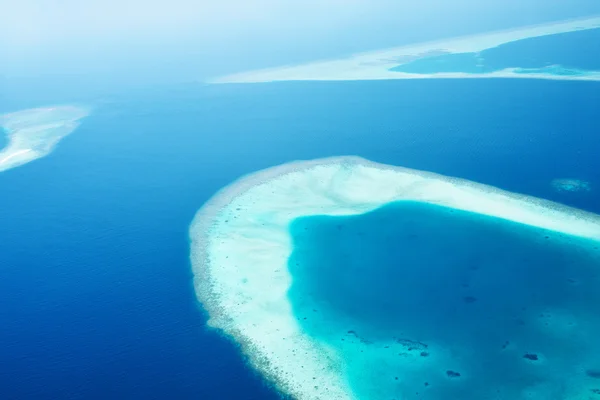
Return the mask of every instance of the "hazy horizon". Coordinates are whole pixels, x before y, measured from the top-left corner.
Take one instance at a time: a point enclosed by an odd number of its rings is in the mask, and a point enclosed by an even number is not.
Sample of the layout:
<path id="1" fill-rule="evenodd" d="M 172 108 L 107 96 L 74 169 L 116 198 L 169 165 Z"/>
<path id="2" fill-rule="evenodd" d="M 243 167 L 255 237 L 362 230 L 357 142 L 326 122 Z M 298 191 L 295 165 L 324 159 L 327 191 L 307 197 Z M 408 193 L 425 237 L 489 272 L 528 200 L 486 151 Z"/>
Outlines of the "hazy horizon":
<path id="1" fill-rule="evenodd" d="M 441 0 L 431 0 L 415 3 L 380 0 L 369 2 L 365 0 L 312 0 L 299 4 L 282 4 L 273 0 L 260 0 L 249 2 L 230 0 L 218 3 L 194 3 L 188 0 L 142 2 L 138 0 L 113 0 L 82 4 L 72 0 L 63 1 L 62 7 L 54 7 L 49 0 L 27 0 L 7 6 L 5 22 L 0 27 L 0 50 L 4 56 L 0 68 L 0 75 L 7 99 L 34 88 L 38 94 L 62 91 L 66 93 L 113 91 L 122 86 L 139 86 L 202 81 L 217 76 L 250 70 L 304 62 L 429 40 L 600 14 L 600 3 L 587 0 L 577 0 L 571 3 L 509 0 L 493 4 L 464 0 L 450 4 Z"/>

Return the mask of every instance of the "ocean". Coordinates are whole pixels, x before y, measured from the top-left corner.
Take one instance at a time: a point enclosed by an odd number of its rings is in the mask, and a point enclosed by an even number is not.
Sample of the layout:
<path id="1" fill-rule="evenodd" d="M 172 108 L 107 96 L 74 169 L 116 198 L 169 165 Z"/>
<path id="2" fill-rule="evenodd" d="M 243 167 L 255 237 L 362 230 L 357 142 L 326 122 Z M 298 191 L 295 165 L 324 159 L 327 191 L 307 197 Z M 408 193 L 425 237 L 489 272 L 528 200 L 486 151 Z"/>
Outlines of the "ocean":
<path id="1" fill-rule="evenodd" d="M 206 327 L 207 316 L 195 297 L 189 260 L 188 227 L 197 209 L 218 190 L 244 174 L 292 160 L 355 154 L 375 161 L 459 177 L 600 213 L 600 144 L 599 83 L 593 82 L 493 79 L 433 80 L 332 82 L 297 82 L 245 85 L 180 85 L 114 95 L 97 102 L 92 114 L 47 157 L 0 174 L 0 268 L 0 311 L 1 331 L 0 393 L 3 399 L 179 398 L 184 399 L 276 399 L 279 395 L 245 364 L 237 345 Z M 590 192 L 558 192 L 550 183 L 557 178 L 579 179 L 591 182 Z M 3 111 L 46 104 L 2 104 Z"/>

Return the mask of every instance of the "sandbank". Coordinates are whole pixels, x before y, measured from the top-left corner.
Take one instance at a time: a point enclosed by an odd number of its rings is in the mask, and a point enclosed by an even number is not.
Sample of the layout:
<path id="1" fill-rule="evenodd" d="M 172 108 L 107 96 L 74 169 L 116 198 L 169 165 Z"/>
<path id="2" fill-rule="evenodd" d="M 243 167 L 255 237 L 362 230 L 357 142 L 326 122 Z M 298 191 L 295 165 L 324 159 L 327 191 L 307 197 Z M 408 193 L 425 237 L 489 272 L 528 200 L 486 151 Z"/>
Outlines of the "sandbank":
<path id="1" fill-rule="evenodd" d="M 83 107 L 69 106 L 54 106 L 24 110 L 2 115 L 0 115 L 0 125 L 5 131 L 8 137 L 8 143 L 0 152 L 0 172 L 22 165 L 49 154 L 61 139 L 73 132 L 79 125 L 79 120 L 90 114 L 89 110 Z"/>
<path id="2" fill-rule="evenodd" d="M 298 399 L 355 399 L 347 379 L 343 357 L 327 344 L 316 341 L 304 333 L 294 315 L 287 295 L 292 281 L 287 265 L 292 248 L 289 226 L 298 217 L 314 215 L 354 215 L 371 211 L 389 202 L 406 200 L 424 202 L 491 216 L 587 239 L 600 240 L 600 216 L 541 199 L 508 192 L 494 187 L 426 172 L 380 164 L 356 157 L 338 157 L 326 159 L 293 162 L 247 175 L 218 192 L 198 211 L 190 227 L 191 259 L 197 296 L 209 313 L 209 325 L 220 330 L 238 343 L 252 365 L 282 392 Z"/>

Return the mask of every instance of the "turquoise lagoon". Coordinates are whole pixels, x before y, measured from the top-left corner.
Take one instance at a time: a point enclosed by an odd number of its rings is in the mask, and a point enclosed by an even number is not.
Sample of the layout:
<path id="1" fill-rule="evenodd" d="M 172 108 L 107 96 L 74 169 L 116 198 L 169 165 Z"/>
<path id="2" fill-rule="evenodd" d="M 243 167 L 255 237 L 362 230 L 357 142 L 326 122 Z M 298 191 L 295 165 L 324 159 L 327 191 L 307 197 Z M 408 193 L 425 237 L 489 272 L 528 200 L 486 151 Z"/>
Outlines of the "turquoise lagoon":
<path id="1" fill-rule="evenodd" d="M 293 282 L 288 296 L 300 324 L 314 339 L 335 348 L 346 361 L 348 379 L 356 398 L 365 399 L 586 399 L 600 390 L 600 349 L 600 317 L 597 312 L 600 306 L 600 243 L 488 216 L 425 203 L 408 201 L 391 203 L 366 214 L 350 216 L 312 216 L 296 219 L 292 224 L 293 252 L 288 262 Z"/>

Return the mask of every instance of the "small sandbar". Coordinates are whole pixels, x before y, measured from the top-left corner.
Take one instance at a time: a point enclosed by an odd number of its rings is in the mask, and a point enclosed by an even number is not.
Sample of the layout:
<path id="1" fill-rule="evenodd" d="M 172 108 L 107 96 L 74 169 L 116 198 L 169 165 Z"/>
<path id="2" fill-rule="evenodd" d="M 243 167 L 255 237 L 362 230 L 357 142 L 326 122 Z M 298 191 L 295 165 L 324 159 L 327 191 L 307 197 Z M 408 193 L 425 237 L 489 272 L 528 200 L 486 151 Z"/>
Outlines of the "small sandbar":
<path id="1" fill-rule="evenodd" d="M 61 139 L 73 132 L 79 126 L 79 120 L 89 115 L 89 109 L 75 106 L 57 106 L 31 109 L 0 115 L 0 125 L 6 133 L 8 138 L 8 143 L 0 152 L 0 172 L 22 165 L 49 154 Z"/>
<path id="2" fill-rule="evenodd" d="M 340 216 L 357 215 L 372 211 L 390 202 L 409 201 L 427 203 L 489 216 L 591 240 L 600 240 L 600 216 L 541 199 L 508 192 L 489 186 L 430 173 L 375 163 L 356 157 L 341 157 L 285 164 L 245 176 L 220 191 L 199 210 L 190 226 L 191 258 L 197 296 L 209 313 L 211 326 L 220 330 L 239 344 L 252 365 L 281 391 L 298 399 L 350 399 L 357 398 L 348 379 L 344 356 L 332 346 L 307 334 L 294 314 L 288 295 L 293 280 L 287 265 L 294 248 L 289 226 L 298 218 L 319 215 Z M 407 364 L 401 379 L 409 374 L 413 364 Z M 431 358 L 420 355 L 419 360 Z"/>
<path id="3" fill-rule="evenodd" d="M 561 80 L 600 80 L 600 71 L 584 71 L 576 69 L 546 68 L 527 69 L 520 66 L 482 73 L 469 73 L 465 72 L 413 73 L 394 71 L 398 66 L 429 57 L 466 53 L 476 53 L 505 44 L 525 39 L 578 31 L 600 28 L 600 17 L 589 18 L 565 21 L 455 38 L 400 47 L 353 55 L 345 58 L 307 63 L 300 65 L 245 72 L 214 79 L 210 83 L 242 83 L 305 80 L 324 80 L 328 81 L 345 80 L 368 80 L 446 78 L 516 78 L 527 79 L 531 78 Z"/>

